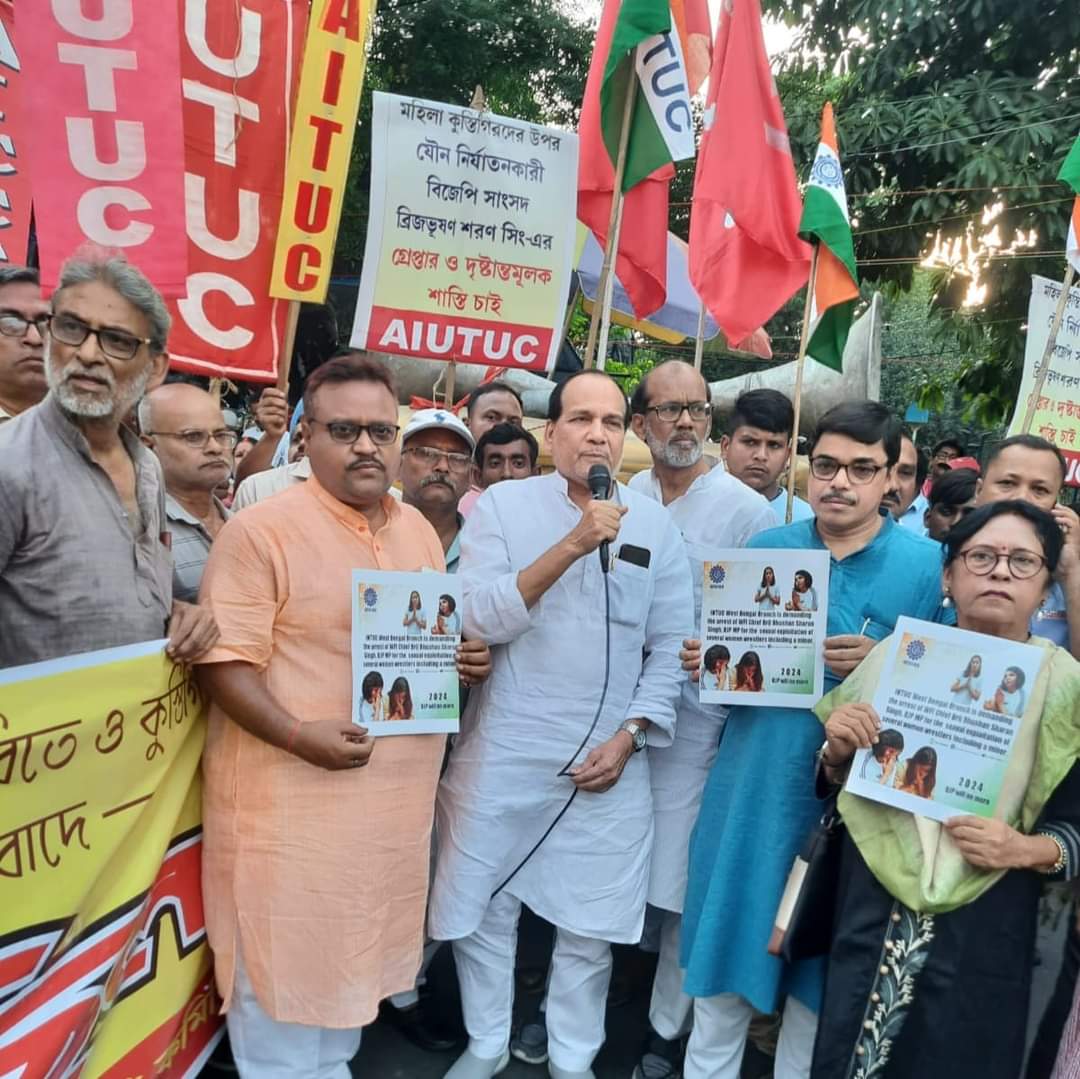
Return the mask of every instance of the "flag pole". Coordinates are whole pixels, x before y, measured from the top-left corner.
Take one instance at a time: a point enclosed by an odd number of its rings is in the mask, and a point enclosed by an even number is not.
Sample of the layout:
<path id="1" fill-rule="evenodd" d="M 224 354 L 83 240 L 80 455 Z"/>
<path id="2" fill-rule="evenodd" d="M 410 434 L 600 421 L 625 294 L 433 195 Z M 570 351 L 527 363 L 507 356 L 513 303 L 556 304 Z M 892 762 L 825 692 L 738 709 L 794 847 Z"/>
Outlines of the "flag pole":
<path id="1" fill-rule="evenodd" d="M 1047 378 L 1057 339 L 1067 306 L 1071 287 L 1076 276 L 1076 269 L 1069 263 L 1061 294 L 1052 323 L 1042 359 L 1041 366 L 1028 402 L 1021 430 L 1022 433 L 1030 433 Z"/>
<path id="2" fill-rule="evenodd" d="M 594 305 L 583 367 L 590 370 L 596 361 L 598 337 L 603 325 L 603 346 L 599 354 L 603 357 L 606 349 L 615 274 L 614 265 L 616 261 L 624 198 L 622 187 L 638 80 L 631 71 L 628 81 L 614 175 L 612 201 L 607 238 L 597 297 L 598 303 Z M 599 366 L 603 368 L 602 359 Z"/>
<path id="3" fill-rule="evenodd" d="M 300 310 L 300 301 L 288 301 L 288 307 L 283 347 L 278 366 L 277 388 L 287 393 L 288 389 L 290 372 Z"/>
<path id="4" fill-rule="evenodd" d="M 796 366 L 796 376 L 793 405 L 794 411 L 791 452 L 787 488 L 785 523 L 790 524 L 792 520 L 797 463 L 803 377 L 813 301 L 815 292 L 818 263 L 819 243 L 814 243 L 812 251 L 812 257 Z"/>
<path id="5" fill-rule="evenodd" d="M 701 302 L 699 312 L 695 343 L 694 364 L 694 369 L 700 372 L 702 366 L 706 310 L 704 302 Z"/>

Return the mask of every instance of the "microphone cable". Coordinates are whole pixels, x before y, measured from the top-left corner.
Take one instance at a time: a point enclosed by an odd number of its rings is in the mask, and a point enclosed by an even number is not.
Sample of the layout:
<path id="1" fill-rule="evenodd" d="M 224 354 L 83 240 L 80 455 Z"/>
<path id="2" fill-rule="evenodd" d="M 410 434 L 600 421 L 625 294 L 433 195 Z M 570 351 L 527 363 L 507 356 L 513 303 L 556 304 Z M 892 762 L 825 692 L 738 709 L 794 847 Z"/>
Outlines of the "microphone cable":
<path id="1" fill-rule="evenodd" d="M 609 685 L 611 653 L 611 634 L 609 574 L 603 573 L 605 600 L 605 654 L 604 675 L 600 699 L 594 716 L 587 732 L 569 760 L 557 773 L 557 777 L 567 776 L 579 754 L 583 751 L 595 731 L 603 710 Z M 494 899 L 506 887 L 537 852 L 570 808 L 581 789 L 575 787 L 565 803 L 539 839 L 502 882 L 492 892 L 489 901 Z"/>

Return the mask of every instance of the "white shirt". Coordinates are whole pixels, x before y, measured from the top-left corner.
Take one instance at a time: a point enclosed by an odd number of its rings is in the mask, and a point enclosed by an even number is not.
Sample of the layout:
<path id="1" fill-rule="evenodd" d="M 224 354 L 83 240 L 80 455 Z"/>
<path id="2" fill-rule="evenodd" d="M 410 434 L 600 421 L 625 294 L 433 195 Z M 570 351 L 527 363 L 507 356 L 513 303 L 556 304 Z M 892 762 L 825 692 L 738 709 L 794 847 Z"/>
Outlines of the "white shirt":
<path id="1" fill-rule="evenodd" d="M 559 774 L 587 734 L 600 702 L 605 668 L 605 580 L 596 551 L 576 561 L 529 610 L 518 589 L 516 576 L 577 525 L 582 513 L 569 497 L 565 478 L 553 474 L 489 486 L 470 513 L 462 537 L 463 633 L 491 644 L 492 674 L 472 692 L 437 800 L 438 856 L 429 909 L 429 932 L 435 939 L 458 939 L 476 930 L 496 889 L 544 835 L 576 788 Z M 651 500 L 619 484 L 616 498 L 628 507 L 611 554 L 627 543 L 649 551 L 647 569 L 619 558 L 606 578 L 610 604 L 610 669 L 606 698 L 595 731 L 573 761 L 580 764 L 591 749 L 611 738 L 627 718 L 650 719 L 649 742 L 670 745 L 675 724 L 675 705 L 685 678 L 677 652 L 693 627 L 693 593 L 683 541 L 668 512 Z M 643 924 L 653 823 L 647 751 L 631 755 L 616 786 L 601 794 L 582 792 L 506 889 L 546 920 L 586 937 L 629 943 L 638 941 Z"/>
<path id="2" fill-rule="evenodd" d="M 651 745 L 648 750 L 655 828 L 648 897 L 649 904 L 681 913 L 685 896 L 690 835 L 699 812 L 703 788 L 715 757 L 727 709 L 719 705 L 701 705 L 698 685 L 683 678 L 674 743 L 666 749 Z M 714 560 L 718 548 L 743 547 L 754 534 L 776 526 L 773 511 L 766 499 L 718 466 L 696 479 L 686 492 L 666 506 L 684 538 L 694 586 L 694 638 L 699 635 L 703 584 L 703 562 Z M 630 487 L 662 503 L 661 487 L 652 470 L 638 473 L 630 480 Z M 730 682 L 733 668 L 725 676 Z"/>
<path id="3" fill-rule="evenodd" d="M 781 489 L 769 502 L 774 515 L 774 524 L 786 525 L 787 493 L 786 487 Z M 792 523 L 813 518 L 815 513 L 809 503 L 795 494 L 793 500 Z"/>

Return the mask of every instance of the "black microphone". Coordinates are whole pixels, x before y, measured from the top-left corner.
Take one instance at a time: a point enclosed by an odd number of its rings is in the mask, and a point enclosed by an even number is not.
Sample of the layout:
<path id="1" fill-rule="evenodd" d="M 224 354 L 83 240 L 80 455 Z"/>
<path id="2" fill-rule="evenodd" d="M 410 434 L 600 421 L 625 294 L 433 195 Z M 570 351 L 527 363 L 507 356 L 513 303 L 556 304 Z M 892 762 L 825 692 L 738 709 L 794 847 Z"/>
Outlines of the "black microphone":
<path id="1" fill-rule="evenodd" d="M 589 471 L 587 481 L 593 500 L 606 500 L 609 496 L 612 481 L 610 471 L 605 464 L 594 464 Z M 599 545 L 599 555 L 603 572 L 607 573 L 609 569 L 609 543 L 605 540 Z"/>

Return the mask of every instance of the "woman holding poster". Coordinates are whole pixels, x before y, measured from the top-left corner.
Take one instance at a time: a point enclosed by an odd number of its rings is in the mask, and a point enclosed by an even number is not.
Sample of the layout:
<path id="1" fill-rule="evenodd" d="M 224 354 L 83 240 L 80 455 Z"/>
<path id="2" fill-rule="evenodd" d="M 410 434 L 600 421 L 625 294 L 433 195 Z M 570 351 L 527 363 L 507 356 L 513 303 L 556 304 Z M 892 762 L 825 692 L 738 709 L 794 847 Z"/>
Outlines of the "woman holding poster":
<path id="1" fill-rule="evenodd" d="M 953 598 L 960 629 L 1038 646 L 1046 652 L 1038 674 L 1030 680 L 1022 716 L 993 817 L 958 816 L 943 823 L 843 791 L 837 802 L 846 830 L 825 995 L 813 1060 L 812 1079 L 853 1079 L 873 1064 L 875 1079 L 952 1079 L 956 1076 L 1013 1079 L 1022 1073 L 1038 905 L 1043 882 L 1080 877 L 1080 664 L 1065 650 L 1044 639 L 1029 638 L 1028 622 L 1051 586 L 1062 550 L 1062 535 L 1051 515 L 1024 502 L 1009 501 L 983 506 L 955 525 L 945 542 L 944 591 Z M 856 750 L 873 746 L 881 723 L 871 704 L 889 647 L 883 642 L 817 708 L 828 738 L 820 756 L 825 779 L 842 783 Z M 921 748 L 906 765 L 905 779 L 918 794 L 934 781 L 935 764 Z"/>
<path id="2" fill-rule="evenodd" d="M 982 689 L 981 673 L 982 669 L 982 660 L 980 656 L 973 655 L 964 670 L 951 687 L 951 693 L 955 702 L 969 706 L 980 699 Z"/>
<path id="3" fill-rule="evenodd" d="M 760 610 L 773 610 L 780 605 L 781 601 L 779 591 L 776 585 L 775 573 L 772 567 L 768 566 L 764 568 L 759 588 L 755 591 L 754 602 Z"/>

